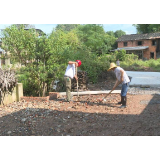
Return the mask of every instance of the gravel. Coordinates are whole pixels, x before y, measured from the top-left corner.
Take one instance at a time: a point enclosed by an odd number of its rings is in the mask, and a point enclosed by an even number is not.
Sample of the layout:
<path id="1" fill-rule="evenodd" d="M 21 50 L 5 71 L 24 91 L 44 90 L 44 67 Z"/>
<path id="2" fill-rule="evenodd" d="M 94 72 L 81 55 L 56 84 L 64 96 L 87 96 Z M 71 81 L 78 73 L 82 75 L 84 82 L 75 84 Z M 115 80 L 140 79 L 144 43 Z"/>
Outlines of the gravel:
<path id="1" fill-rule="evenodd" d="M 2 106 L 0 106 L 0 136 L 67 136 L 99 136 L 128 135 L 151 135 L 160 136 L 159 110 L 160 112 L 160 88 L 156 88 L 152 87 L 148 88 L 134 87 L 129 87 L 127 97 L 127 108 L 121 109 L 117 103 L 120 99 L 120 94 L 112 94 L 107 97 L 105 102 L 101 104 L 96 101 L 105 96 L 103 94 L 99 95 L 90 95 L 80 96 L 80 102 L 65 102 L 61 99 L 54 100 L 47 102 L 37 102 L 39 101 L 28 102 L 22 101 Z M 91 85 L 91 89 L 95 90 L 95 88 L 100 91 L 100 87 L 110 90 L 113 87 L 114 83 L 109 85 L 107 80 L 107 82 L 102 83 L 97 87 Z M 120 85 L 117 89 L 121 89 Z M 78 97 L 74 96 L 73 98 L 75 99 Z"/>
<path id="2" fill-rule="evenodd" d="M 160 94 L 160 88 L 151 87 L 149 88 L 133 87 L 129 87 L 128 92 L 129 93 L 135 95 L 133 94 L 138 94 L 143 95 L 148 94 L 152 95 L 153 94 Z"/>

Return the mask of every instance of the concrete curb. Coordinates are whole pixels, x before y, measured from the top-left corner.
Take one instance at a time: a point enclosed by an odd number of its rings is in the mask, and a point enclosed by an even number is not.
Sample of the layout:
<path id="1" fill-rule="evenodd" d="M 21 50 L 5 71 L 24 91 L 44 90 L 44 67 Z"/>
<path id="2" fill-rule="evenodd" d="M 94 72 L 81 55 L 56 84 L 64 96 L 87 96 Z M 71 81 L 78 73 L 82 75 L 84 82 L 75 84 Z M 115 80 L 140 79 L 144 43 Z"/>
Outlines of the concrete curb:
<path id="1" fill-rule="evenodd" d="M 84 95 L 97 94 L 107 94 L 111 91 L 109 90 L 105 90 L 107 91 L 87 91 L 79 92 L 79 95 Z M 115 93 L 121 93 L 121 90 L 115 90 L 110 94 Z M 60 97 L 61 96 L 66 95 L 66 92 L 59 92 Z M 78 94 L 76 93 L 78 92 L 71 92 L 71 93 L 73 96 Z"/>

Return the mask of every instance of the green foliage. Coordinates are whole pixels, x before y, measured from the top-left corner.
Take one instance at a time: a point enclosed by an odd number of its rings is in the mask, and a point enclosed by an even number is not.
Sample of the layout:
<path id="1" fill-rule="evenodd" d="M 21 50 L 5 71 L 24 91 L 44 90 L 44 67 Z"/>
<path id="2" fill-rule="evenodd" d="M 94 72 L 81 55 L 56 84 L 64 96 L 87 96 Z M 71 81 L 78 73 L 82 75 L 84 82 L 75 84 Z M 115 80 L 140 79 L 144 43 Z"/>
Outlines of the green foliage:
<path id="1" fill-rule="evenodd" d="M 26 65 L 27 60 L 29 61 L 33 59 L 34 57 L 35 48 L 36 44 L 36 39 L 38 36 L 36 33 L 35 29 L 25 30 L 23 25 L 21 25 L 18 29 L 16 25 L 12 25 L 4 30 L 3 29 L 2 35 L 3 39 L 2 48 L 3 49 L 13 54 L 9 55 L 12 57 L 10 58 L 16 60 L 16 61 Z"/>
<path id="2" fill-rule="evenodd" d="M 10 52 L 11 54 L 10 56 L 11 60 L 23 64 L 20 70 L 18 70 L 19 76 L 19 82 L 23 82 L 24 92 L 25 95 L 41 96 L 45 96 L 45 89 L 47 85 L 47 87 L 49 92 L 49 87 L 52 81 L 58 80 L 62 83 L 64 74 L 69 60 L 74 61 L 79 58 L 83 63 L 79 69 L 87 72 L 91 82 L 96 83 L 100 74 L 105 71 L 109 68 L 110 62 L 115 62 L 118 58 L 121 62 L 120 64 L 124 69 L 129 68 L 135 70 L 143 69 L 144 66 L 153 68 L 156 70 L 160 69 L 160 60 L 158 59 L 157 61 L 153 60 L 146 61 L 138 60 L 138 56 L 131 54 L 126 54 L 125 50 L 116 51 L 115 53 L 105 54 L 112 49 L 114 45 L 117 38 L 114 35 L 113 37 L 113 32 L 109 32 L 105 33 L 103 27 L 100 25 L 89 25 L 79 25 L 73 29 L 65 30 L 58 29 L 54 31 L 49 35 L 43 35 L 39 37 L 35 29 L 24 30 L 24 26 L 18 27 L 14 25 L 8 28 L 3 31 L 3 41 L 2 48 Z M 117 37 L 123 32 L 117 31 Z"/>
<path id="3" fill-rule="evenodd" d="M 121 37 L 122 35 L 126 35 L 126 33 L 125 32 L 121 30 L 118 30 L 114 32 L 112 31 L 107 31 L 106 33 L 111 36 L 117 38 Z"/>
<path id="4" fill-rule="evenodd" d="M 127 70 L 133 70 L 137 71 L 140 70 L 144 70 L 146 68 L 150 68 L 155 71 L 160 71 L 160 59 L 154 60 L 155 59 L 146 60 L 148 61 L 138 60 L 138 56 L 133 54 L 126 54 L 126 56 L 125 61 L 121 61 L 121 67 Z"/>
<path id="5" fill-rule="evenodd" d="M 156 32 L 160 32 L 160 24 L 133 24 L 133 26 L 135 26 L 137 30 L 137 33 L 142 34 Z"/>
<path id="6" fill-rule="evenodd" d="M 77 52 L 77 49 L 80 43 L 78 38 L 75 32 L 73 31 L 68 32 L 66 33 L 62 31 L 58 30 L 60 31 L 52 32 L 52 33 L 49 38 L 51 41 L 51 52 L 52 54 L 48 62 L 49 63 L 51 68 L 54 68 L 53 72 L 54 72 L 56 80 L 62 77 L 62 75 L 64 75 L 65 70 L 64 65 L 65 67 L 69 60 L 73 59 L 74 54 Z"/>
<path id="7" fill-rule="evenodd" d="M 116 56 L 116 60 L 119 59 L 120 61 L 124 61 L 126 56 L 126 50 L 120 50 L 115 52 Z"/>
<path id="8" fill-rule="evenodd" d="M 88 25 L 80 25 L 77 30 L 77 34 L 80 40 L 83 44 L 84 45 L 89 48 L 92 52 L 98 54 L 98 55 L 106 53 L 111 49 L 113 44 L 115 43 L 116 39 L 115 37 L 111 36 L 105 32 L 102 25 L 90 24 L 86 24 Z"/>
<path id="9" fill-rule="evenodd" d="M 56 26 L 56 30 L 70 31 L 78 27 L 80 24 L 59 24 Z"/>
<path id="10" fill-rule="evenodd" d="M 77 53 L 73 55 L 73 60 L 80 59 L 82 62 L 82 64 L 80 68 L 77 68 L 85 71 L 86 71 L 88 75 L 90 82 L 96 83 L 98 79 L 98 77 L 103 71 L 107 71 L 107 70 L 109 66 L 109 62 L 106 56 L 107 55 L 102 55 L 98 57 L 96 54 L 97 53 L 93 53 L 85 47 L 81 47 L 77 52 Z"/>
<path id="11" fill-rule="evenodd" d="M 114 32 L 115 37 L 118 38 L 122 36 L 122 35 L 126 35 L 126 33 L 125 32 L 121 30 L 118 30 Z"/>
<path id="12" fill-rule="evenodd" d="M 126 34 L 125 32 L 121 30 L 118 30 L 114 32 L 112 31 L 107 31 L 106 34 L 108 34 L 110 36 L 109 41 L 110 42 L 112 43 L 110 43 L 111 49 L 116 49 L 117 48 L 117 44 L 116 40 L 123 35 L 127 35 Z"/>
<path id="13" fill-rule="evenodd" d="M 18 70 L 19 76 L 19 82 L 22 82 L 24 86 L 24 95 L 45 96 L 45 92 L 46 84 L 49 92 L 49 87 L 52 81 L 57 80 L 63 81 L 63 77 L 69 60 L 74 61 L 79 58 L 82 62 L 80 69 L 86 71 L 88 75 L 91 82 L 97 82 L 98 77 L 103 71 L 107 71 L 109 67 L 109 61 L 116 61 L 116 55 L 120 56 L 121 59 L 123 59 L 123 52 L 121 53 L 122 55 L 117 55 L 120 53 L 109 55 L 105 55 L 113 46 L 117 38 L 110 34 L 105 32 L 102 25 L 94 25 L 89 24 L 85 25 L 60 25 L 49 35 L 39 35 L 34 28 L 25 31 L 25 25 L 20 26 L 14 25 L 8 28 L 3 31 L 3 49 L 11 53 L 10 57 L 13 62 L 18 62 L 24 65 Z"/>
<path id="14" fill-rule="evenodd" d="M 160 59 L 154 60 L 155 59 L 151 59 L 149 60 L 144 62 L 144 65 L 148 67 L 150 67 L 154 69 L 159 69 L 160 71 Z"/>
<path id="15" fill-rule="evenodd" d="M 116 54 L 115 53 L 111 53 L 108 55 L 106 55 L 107 60 L 111 63 L 114 62 L 115 64 L 116 60 Z"/>
<path id="16" fill-rule="evenodd" d="M 120 50 L 118 51 L 113 52 L 115 53 L 111 52 L 110 54 L 106 56 L 108 61 L 111 63 L 112 62 L 116 63 L 117 59 L 119 59 L 119 61 L 125 61 L 125 60 L 128 55 L 126 55 L 126 51 L 124 50 Z M 131 56 L 131 58 L 132 58 L 132 57 Z"/>
<path id="17" fill-rule="evenodd" d="M 23 89 L 24 95 L 31 96 L 38 96 L 39 94 L 39 87 L 37 77 L 35 75 L 36 71 L 36 69 L 34 73 L 34 70 L 29 70 L 31 69 L 22 67 L 20 71 L 17 72 L 19 76 L 18 77 L 18 81 L 21 83 L 23 83 Z"/>
<path id="18" fill-rule="evenodd" d="M 111 36 L 114 37 L 115 37 L 115 33 L 112 31 L 107 31 L 106 33 Z"/>

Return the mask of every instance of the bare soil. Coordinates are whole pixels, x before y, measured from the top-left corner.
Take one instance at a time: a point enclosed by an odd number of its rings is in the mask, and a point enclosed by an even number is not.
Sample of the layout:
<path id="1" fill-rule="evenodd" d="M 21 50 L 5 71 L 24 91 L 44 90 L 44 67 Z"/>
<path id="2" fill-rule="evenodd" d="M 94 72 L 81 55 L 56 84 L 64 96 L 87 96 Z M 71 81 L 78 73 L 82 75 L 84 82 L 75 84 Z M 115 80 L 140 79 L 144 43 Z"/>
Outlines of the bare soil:
<path id="1" fill-rule="evenodd" d="M 73 98 L 74 102 L 66 102 L 62 99 L 66 97 L 64 97 L 54 100 L 47 102 L 40 102 L 36 101 L 30 102 L 25 102 L 23 101 L 3 106 L 0 106 L 0 135 L 3 136 L 69 136 L 160 136 L 160 95 L 156 94 L 150 95 L 137 95 L 127 94 L 127 108 L 121 109 L 117 102 L 120 101 L 120 94 L 112 94 L 106 98 L 106 102 L 102 103 L 99 103 L 98 99 L 102 98 L 106 95 L 100 94 L 102 95 L 89 95 L 81 96 L 78 100 L 76 95 Z M 108 80 L 95 85 L 91 83 L 88 87 L 88 90 L 101 90 L 111 89 L 113 86 L 114 80 Z"/>

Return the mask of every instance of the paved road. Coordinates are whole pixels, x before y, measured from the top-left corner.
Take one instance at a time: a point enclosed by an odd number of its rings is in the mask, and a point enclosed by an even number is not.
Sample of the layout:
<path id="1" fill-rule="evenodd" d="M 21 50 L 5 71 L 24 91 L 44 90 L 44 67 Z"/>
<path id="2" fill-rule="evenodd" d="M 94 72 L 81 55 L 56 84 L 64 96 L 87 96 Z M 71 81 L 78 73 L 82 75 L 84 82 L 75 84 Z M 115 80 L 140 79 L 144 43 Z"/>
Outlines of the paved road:
<path id="1" fill-rule="evenodd" d="M 147 85 L 153 87 L 160 87 L 160 72 L 146 72 L 130 71 L 126 71 L 127 75 L 132 77 L 132 82 L 131 80 L 130 86 L 134 86 Z"/>

